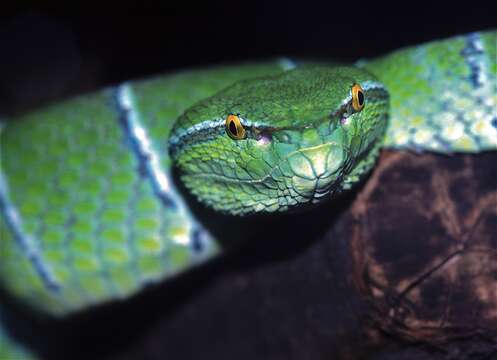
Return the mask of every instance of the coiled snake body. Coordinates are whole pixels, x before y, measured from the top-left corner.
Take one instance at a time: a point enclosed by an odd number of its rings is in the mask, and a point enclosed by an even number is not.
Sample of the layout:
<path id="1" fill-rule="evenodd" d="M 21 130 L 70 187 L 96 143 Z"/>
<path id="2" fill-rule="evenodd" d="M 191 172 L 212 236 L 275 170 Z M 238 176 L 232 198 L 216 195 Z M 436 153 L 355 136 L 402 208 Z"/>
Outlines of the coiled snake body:
<path id="1" fill-rule="evenodd" d="M 171 176 L 172 166 L 176 167 L 183 186 L 202 203 L 218 211 L 241 216 L 262 212 L 288 211 L 332 200 L 333 196 L 350 188 L 372 169 L 380 149 L 384 147 L 434 151 L 439 153 L 474 152 L 497 149 L 497 94 L 496 31 L 470 34 L 401 50 L 373 61 L 360 61 L 354 66 L 298 65 L 289 60 L 188 71 L 141 81 L 124 83 L 93 94 L 81 96 L 25 115 L 4 125 L 0 135 L 0 284 L 10 295 L 35 309 L 55 315 L 62 315 L 113 299 L 129 297 L 148 284 L 169 278 L 222 252 L 218 242 L 192 213 Z M 10 345 L 0 329 L 0 355 L 22 350 Z"/>

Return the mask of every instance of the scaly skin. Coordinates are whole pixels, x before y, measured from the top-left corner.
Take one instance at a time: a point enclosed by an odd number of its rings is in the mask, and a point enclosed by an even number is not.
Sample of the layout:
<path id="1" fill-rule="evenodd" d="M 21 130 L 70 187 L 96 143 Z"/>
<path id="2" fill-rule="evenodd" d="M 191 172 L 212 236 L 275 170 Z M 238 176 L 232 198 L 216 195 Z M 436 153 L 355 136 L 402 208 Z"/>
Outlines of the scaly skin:
<path id="1" fill-rule="evenodd" d="M 376 141 L 381 140 L 387 124 L 388 96 L 382 85 L 372 76 L 366 72 L 350 67 L 303 67 L 271 77 L 240 82 L 193 106 L 182 115 L 175 124 L 170 140 L 172 157 L 179 167 L 183 183 L 203 202 L 215 209 L 232 214 L 248 214 L 256 212 L 286 211 L 302 205 L 314 204 L 329 198 L 342 190 L 346 178 L 362 159 L 369 157 Z M 357 83 L 362 85 L 368 105 L 361 111 L 354 113 L 345 119 L 345 105 L 351 101 L 351 86 Z M 248 136 L 242 140 L 234 140 L 226 135 L 224 120 L 230 114 L 239 114 Z M 188 134 L 195 130 L 195 138 Z"/>
<path id="2" fill-rule="evenodd" d="M 2 258 L 0 269 L 2 285 L 16 296 L 45 311 L 60 314 L 112 298 L 122 298 L 137 291 L 146 284 L 176 273 L 201 262 L 217 253 L 217 245 L 192 217 L 170 179 L 171 162 L 166 148 L 172 123 L 188 106 L 241 78 L 272 73 L 280 69 L 277 63 L 190 72 L 124 85 L 70 100 L 24 116 L 8 125 L 2 133 L 1 152 L 2 156 L 4 213 L 9 209 L 17 211 L 19 222 L 7 215 L 1 218 Z M 167 184 L 154 184 L 151 162 L 137 148 L 138 126 L 147 132 Z M 132 101 L 133 114 L 126 109 L 125 101 Z M 23 274 L 23 282 L 17 280 L 18 274 Z"/>
<path id="3" fill-rule="evenodd" d="M 202 219 L 195 219 L 170 177 L 173 161 L 185 186 L 201 202 L 216 210 L 235 215 L 294 210 L 330 200 L 335 194 L 351 188 L 372 168 L 381 147 L 410 148 L 448 153 L 458 151 L 475 152 L 497 148 L 496 85 L 496 32 L 463 36 L 402 50 L 374 61 L 361 61 L 356 67 L 304 66 L 288 71 L 289 61 L 193 71 L 120 85 L 94 94 L 79 97 L 24 116 L 6 125 L 1 134 L 0 153 L 0 236 L 1 242 L 0 285 L 13 296 L 37 310 L 56 315 L 62 315 L 113 299 L 129 297 L 150 283 L 163 280 L 215 256 L 221 250 L 217 242 L 202 226 Z M 227 134 L 225 120 L 230 114 L 238 116 L 245 130 L 246 137 L 237 140 Z M 353 84 L 359 84 L 364 91 L 365 107 L 355 111 L 351 105 Z"/>
<path id="4" fill-rule="evenodd" d="M 391 98 L 390 123 L 385 139 L 385 147 L 398 148 L 407 148 L 419 151 L 426 150 L 445 153 L 458 152 L 467 152 L 474 153 L 485 150 L 491 150 L 497 148 L 497 75 L 496 54 L 497 40 L 495 32 L 476 33 L 455 37 L 448 40 L 437 41 L 418 47 L 403 49 L 381 58 L 368 62 L 359 62 L 367 69 L 378 76 L 388 89 Z"/>

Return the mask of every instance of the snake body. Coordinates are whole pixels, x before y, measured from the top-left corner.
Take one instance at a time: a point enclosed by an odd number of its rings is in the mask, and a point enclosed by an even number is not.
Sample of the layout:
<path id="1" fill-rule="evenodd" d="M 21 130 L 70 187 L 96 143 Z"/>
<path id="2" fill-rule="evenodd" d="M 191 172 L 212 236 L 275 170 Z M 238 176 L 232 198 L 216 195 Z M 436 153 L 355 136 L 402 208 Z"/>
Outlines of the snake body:
<path id="1" fill-rule="evenodd" d="M 155 78 L 120 84 L 92 94 L 77 97 L 22 116 L 5 124 L 0 134 L 0 286 L 14 298 L 41 312 L 60 316 L 114 299 L 125 298 L 140 291 L 144 286 L 169 278 L 217 255 L 223 250 L 219 243 L 193 214 L 173 178 L 172 169 L 176 169 L 185 188 L 204 205 L 221 212 L 242 216 L 263 212 L 284 212 L 319 204 L 352 187 L 372 169 L 381 148 L 394 148 L 445 153 L 497 150 L 497 77 L 496 53 L 497 31 L 474 33 L 404 49 L 371 61 L 361 60 L 353 66 L 300 65 L 288 60 L 187 71 Z M 0 331 L 0 342 L 6 354 L 12 349 Z"/>

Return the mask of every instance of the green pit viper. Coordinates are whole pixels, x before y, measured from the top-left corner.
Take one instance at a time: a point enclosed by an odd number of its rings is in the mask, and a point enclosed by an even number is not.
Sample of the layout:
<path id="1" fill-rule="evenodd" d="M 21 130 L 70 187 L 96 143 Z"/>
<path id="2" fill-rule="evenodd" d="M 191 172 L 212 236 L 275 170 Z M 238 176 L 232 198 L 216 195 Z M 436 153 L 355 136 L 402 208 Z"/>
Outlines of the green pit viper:
<path id="1" fill-rule="evenodd" d="M 319 204 L 354 186 L 373 168 L 380 149 L 391 148 L 444 153 L 497 150 L 497 98 L 496 31 L 474 33 L 403 49 L 377 59 L 359 61 L 353 66 L 295 63 L 288 59 L 188 71 L 139 81 L 127 82 L 43 108 L 5 123 L 0 133 L 0 286 L 12 297 L 40 312 L 61 316 L 112 300 L 127 298 L 150 284 L 170 278 L 222 253 L 224 249 L 193 213 L 171 175 L 173 167 L 185 189 L 206 206 L 220 212 L 241 216 L 257 213 L 285 212 Z M 8 339 L 7 330 L 0 330 L 0 358 L 33 356 Z"/>

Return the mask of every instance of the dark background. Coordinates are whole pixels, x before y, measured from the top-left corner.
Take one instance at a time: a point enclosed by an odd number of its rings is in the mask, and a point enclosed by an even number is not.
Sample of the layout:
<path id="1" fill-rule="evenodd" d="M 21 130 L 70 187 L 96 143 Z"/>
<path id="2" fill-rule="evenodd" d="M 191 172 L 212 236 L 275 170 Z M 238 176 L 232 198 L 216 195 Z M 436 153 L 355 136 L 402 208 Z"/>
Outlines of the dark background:
<path id="1" fill-rule="evenodd" d="M 253 2 L 243 5 L 234 0 L 213 2 L 164 1 L 160 7 L 137 1 L 121 1 L 112 5 L 107 3 L 107 9 L 71 4 L 74 15 L 65 15 L 60 7 L 37 6 L 28 2 L 10 9 L 4 4 L 0 22 L 0 113 L 10 112 L 76 93 L 83 92 L 120 81 L 188 67 L 282 56 L 306 57 L 352 61 L 361 57 L 374 57 L 400 47 L 421 43 L 429 40 L 497 26 L 497 11 L 495 2 L 389 2 L 383 4 L 373 1 L 363 3 L 355 1 L 332 1 L 319 5 L 312 2 Z M 94 15 L 106 11 L 106 15 Z"/>
<path id="2" fill-rule="evenodd" d="M 467 32 L 497 27 L 497 11 L 495 2 L 449 3 L 391 2 L 380 5 L 375 0 L 365 4 L 353 1 L 339 3 L 332 1 L 321 7 L 309 2 L 271 2 L 242 5 L 233 0 L 199 5 L 191 1 L 152 7 L 142 2 L 122 1 L 107 10 L 107 15 L 88 15 L 99 11 L 81 7 L 75 9 L 78 15 L 64 15 L 59 7 L 50 8 L 29 4 L 4 10 L 0 22 L 0 115 L 21 112 L 51 101 L 121 81 L 194 66 L 277 57 L 281 55 L 350 61 L 363 57 L 374 57 L 401 47 Z M 305 227 L 310 221 L 323 234 L 334 226 L 332 219 L 347 211 L 353 198 L 352 194 L 317 222 L 310 216 L 297 219 L 295 241 L 310 246 L 311 252 L 297 246 L 293 255 L 261 257 L 256 248 L 186 276 L 124 304 L 99 310 L 94 314 L 78 316 L 66 322 L 27 321 L 19 333 L 43 353 L 55 358 L 87 358 L 98 354 L 98 358 L 139 359 L 145 352 L 153 359 L 168 355 L 172 358 L 255 358 L 264 355 L 276 358 L 314 359 L 340 353 L 349 354 L 362 344 L 361 324 L 353 314 L 364 306 L 344 281 L 348 274 L 346 244 L 348 233 L 334 228 L 329 240 L 301 240 L 308 232 Z M 383 360 L 400 358 L 393 352 L 376 357 Z M 430 355 L 415 357 L 404 357 L 429 359 Z"/>

